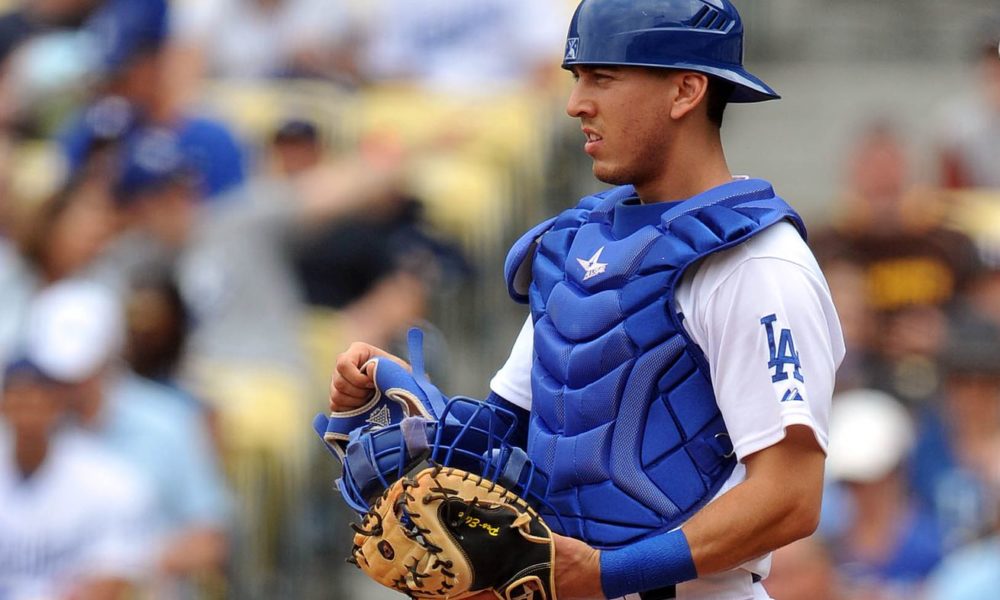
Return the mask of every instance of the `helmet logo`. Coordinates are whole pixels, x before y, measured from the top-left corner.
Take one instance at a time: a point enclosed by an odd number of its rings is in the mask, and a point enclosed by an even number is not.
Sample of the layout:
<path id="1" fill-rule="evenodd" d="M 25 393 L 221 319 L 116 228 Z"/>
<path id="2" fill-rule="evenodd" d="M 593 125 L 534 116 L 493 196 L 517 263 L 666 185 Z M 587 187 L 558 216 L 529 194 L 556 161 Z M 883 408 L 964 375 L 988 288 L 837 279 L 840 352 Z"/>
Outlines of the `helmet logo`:
<path id="1" fill-rule="evenodd" d="M 579 48 L 579 38 L 576 37 L 572 38 L 568 38 L 566 44 L 565 61 L 576 60 L 578 56 Z"/>

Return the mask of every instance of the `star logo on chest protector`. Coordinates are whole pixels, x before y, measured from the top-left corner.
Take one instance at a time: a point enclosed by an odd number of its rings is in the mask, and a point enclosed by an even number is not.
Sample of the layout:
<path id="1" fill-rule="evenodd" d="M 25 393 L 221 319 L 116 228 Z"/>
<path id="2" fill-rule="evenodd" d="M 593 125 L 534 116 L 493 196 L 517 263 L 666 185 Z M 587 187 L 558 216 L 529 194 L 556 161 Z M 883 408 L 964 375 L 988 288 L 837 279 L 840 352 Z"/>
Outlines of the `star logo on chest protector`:
<path id="1" fill-rule="evenodd" d="M 586 271 L 582 280 L 585 281 L 591 278 L 604 273 L 608 264 L 599 262 L 600 257 L 605 247 L 600 247 L 590 259 L 586 260 L 578 258 L 577 260 L 580 266 Z"/>

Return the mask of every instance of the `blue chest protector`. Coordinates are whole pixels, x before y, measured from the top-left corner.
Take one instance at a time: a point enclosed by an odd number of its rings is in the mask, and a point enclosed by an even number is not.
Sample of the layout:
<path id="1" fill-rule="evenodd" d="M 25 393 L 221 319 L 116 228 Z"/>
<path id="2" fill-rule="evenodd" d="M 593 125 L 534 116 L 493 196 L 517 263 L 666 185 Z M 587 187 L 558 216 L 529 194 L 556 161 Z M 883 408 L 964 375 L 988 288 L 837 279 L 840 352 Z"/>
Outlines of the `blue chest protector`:
<path id="1" fill-rule="evenodd" d="M 636 194 L 629 185 L 583 199 L 578 206 L 533 228 L 512 248 L 505 265 L 509 293 L 519 302 L 529 302 L 534 326 L 534 349 L 528 453 L 534 464 L 549 475 L 548 501 L 561 513 L 561 532 L 601 548 L 614 548 L 679 526 L 716 494 L 736 464 L 728 434 L 716 402 L 705 357 L 685 332 L 674 304 L 674 294 L 686 269 L 705 256 L 740 243 L 781 220 L 789 220 L 805 235 L 800 217 L 763 180 L 739 180 L 678 203 L 633 207 L 656 212 L 646 224 L 625 223 L 623 202 Z"/>

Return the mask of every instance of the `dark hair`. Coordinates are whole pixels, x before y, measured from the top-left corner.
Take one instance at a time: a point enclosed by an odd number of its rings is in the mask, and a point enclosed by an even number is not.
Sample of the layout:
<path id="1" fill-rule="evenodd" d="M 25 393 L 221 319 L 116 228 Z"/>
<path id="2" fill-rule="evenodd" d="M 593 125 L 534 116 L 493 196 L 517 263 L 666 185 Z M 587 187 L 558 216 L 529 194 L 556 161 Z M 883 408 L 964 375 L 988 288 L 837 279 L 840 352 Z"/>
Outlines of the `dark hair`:
<path id="1" fill-rule="evenodd" d="M 179 364 L 184 355 L 192 318 L 181 294 L 176 274 L 169 265 L 154 265 L 132 279 L 128 302 L 125 358 L 134 371 L 143 377 L 157 381 L 170 381 L 175 375 Z M 141 303 L 142 293 L 152 294 L 165 311 L 149 310 L 149 306 Z"/>
<path id="2" fill-rule="evenodd" d="M 724 113 L 729 100 L 735 88 L 735 84 L 719 78 L 710 76 L 708 79 L 708 89 L 706 93 L 707 118 L 717 126 L 721 128 L 723 121 Z"/>
<path id="3" fill-rule="evenodd" d="M 319 131 L 317 127 L 313 122 L 303 119 L 290 119 L 280 124 L 281 125 L 274 131 L 271 142 L 275 144 L 294 142 L 302 142 L 315 143 L 319 141 Z"/>

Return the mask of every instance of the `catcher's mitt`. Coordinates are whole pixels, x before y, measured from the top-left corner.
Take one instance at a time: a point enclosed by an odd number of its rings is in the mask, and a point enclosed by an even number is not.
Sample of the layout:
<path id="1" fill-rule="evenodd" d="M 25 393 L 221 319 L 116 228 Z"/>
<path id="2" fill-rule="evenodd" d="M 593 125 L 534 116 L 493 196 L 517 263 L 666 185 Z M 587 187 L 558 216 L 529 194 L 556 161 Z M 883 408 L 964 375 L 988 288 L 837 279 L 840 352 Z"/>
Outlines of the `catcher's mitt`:
<path id="1" fill-rule="evenodd" d="M 555 600 L 553 575 L 554 549 L 550 530 L 535 511 L 521 498 L 496 483 L 458 469 L 435 466 L 423 470 L 413 477 L 398 480 L 376 500 L 360 526 L 356 525 L 351 561 L 377 582 L 415 598 L 461 599 L 491 589 L 501 600 Z"/>

